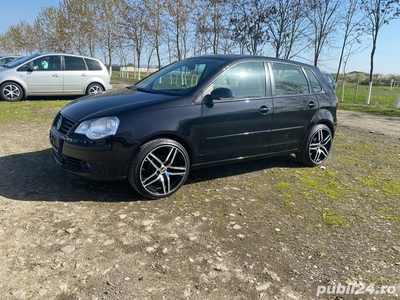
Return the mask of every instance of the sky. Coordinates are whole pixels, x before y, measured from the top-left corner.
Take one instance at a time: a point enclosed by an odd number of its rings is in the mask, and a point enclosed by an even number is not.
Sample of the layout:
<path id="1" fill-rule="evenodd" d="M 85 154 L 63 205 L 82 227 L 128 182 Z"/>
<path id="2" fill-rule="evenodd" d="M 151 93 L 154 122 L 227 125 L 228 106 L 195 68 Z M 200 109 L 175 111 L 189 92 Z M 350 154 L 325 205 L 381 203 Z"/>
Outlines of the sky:
<path id="1" fill-rule="evenodd" d="M 400 19 L 390 21 L 389 25 L 384 25 L 379 32 L 378 37 L 378 41 L 376 53 L 374 59 L 374 73 L 383 74 L 393 74 L 400 75 Z M 37 15 L 41 12 L 42 7 L 54 6 L 57 7 L 60 0 L 0 0 L 1 7 L 0 24 L 0 33 L 6 32 L 10 25 L 15 25 L 24 19 L 27 23 L 32 24 Z M 368 47 L 366 50 L 351 57 L 346 68 L 346 72 L 357 71 L 369 73 L 370 67 L 370 61 L 371 47 Z M 327 54 L 319 66 L 321 70 L 329 72 L 336 72 L 337 68 L 339 52 L 333 51 Z"/>

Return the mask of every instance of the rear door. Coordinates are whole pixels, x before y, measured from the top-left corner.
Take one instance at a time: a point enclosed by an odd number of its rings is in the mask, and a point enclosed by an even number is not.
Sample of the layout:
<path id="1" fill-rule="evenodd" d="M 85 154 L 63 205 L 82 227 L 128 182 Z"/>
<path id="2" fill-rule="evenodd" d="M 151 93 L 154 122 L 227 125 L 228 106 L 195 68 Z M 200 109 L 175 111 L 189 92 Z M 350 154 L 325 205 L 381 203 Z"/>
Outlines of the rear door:
<path id="1" fill-rule="evenodd" d="M 271 153 L 283 152 L 297 149 L 301 146 L 309 124 L 318 109 L 318 102 L 316 97 L 313 93 L 303 69 L 299 66 L 291 64 L 271 62 L 270 69 L 273 76 L 272 83 L 273 87 L 274 101 L 273 119 L 271 128 L 270 149 Z"/>
<path id="2" fill-rule="evenodd" d="M 268 142 L 270 134 L 272 115 L 272 98 L 269 96 L 270 90 L 267 86 L 266 70 L 264 61 L 250 61 L 239 63 L 229 68 L 220 75 L 212 84 L 209 88 L 209 93 L 214 89 L 223 87 L 231 89 L 235 97 L 231 99 L 214 100 L 213 105 L 202 104 L 203 106 L 202 130 L 200 152 L 200 162 L 203 163 L 227 160 L 264 154 L 268 152 Z"/>
<path id="3" fill-rule="evenodd" d="M 64 75 L 64 92 L 67 94 L 85 94 L 85 90 L 88 83 L 90 79 L 90 72 L 87 68 L 83 58 L 81 57 L 72 56 L 64 55 L 64 64 L 65 68 Z"/>

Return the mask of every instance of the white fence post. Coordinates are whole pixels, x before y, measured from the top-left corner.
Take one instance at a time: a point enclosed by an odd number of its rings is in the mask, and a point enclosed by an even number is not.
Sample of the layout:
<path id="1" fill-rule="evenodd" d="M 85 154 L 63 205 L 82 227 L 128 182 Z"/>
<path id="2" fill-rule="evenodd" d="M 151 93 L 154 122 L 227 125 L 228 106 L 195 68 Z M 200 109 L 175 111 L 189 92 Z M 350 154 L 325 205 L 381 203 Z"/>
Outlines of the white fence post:
<path id="1" fill-rule="evenodd" d="M 400 93 L 399 95 L 396 102 L 394 106 L 395 108 L 399 108 L 400 106 Z"/>
<path id="2" fill-rule="evenodd" d="M 152 73 L 158 70 L 158 68 L 146 68 L 128 67 L 120 66 L 120 73 L 122 78 L 129 78 L 129 72 L 132 72 L 133 74 L 136 72 L 147 73 L 147 75 L 150 73 Z"/>

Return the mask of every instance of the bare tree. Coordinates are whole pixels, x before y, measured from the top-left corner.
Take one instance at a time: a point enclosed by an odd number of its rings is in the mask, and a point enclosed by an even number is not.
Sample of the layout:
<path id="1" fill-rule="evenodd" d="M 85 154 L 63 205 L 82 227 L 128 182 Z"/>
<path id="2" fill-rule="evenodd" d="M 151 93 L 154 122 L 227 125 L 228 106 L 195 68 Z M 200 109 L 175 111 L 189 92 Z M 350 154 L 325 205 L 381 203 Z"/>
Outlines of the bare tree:
<path id="1" fill-rule="evenodd" d="M 196 22 L 196 33 L 197 43 L 200 47 L 200 53 L 209 54 L 207 53 L 217 54 L 225 51 L 224 45 L 226 38 L 226 33 L 229 27 L 229 21 L 228 14 L 224 13 L 228 10 L 228 0 L 206 0 L 198 4 Z"/>
<path id="2" fill-rule="evenodd" d="M 167 30 L 168 28 L 169 39 L 174 45 L 175 53 L 171 56 L 178 60 L 185 58 L 188 53 L 189 41 L 191 34 L 194 30 L 194 28 L 192 28 L 190 23 L 193 10 L 193 6 L 195 5 L 193 0 L 165 0 L 164 5 L 166 12 L 165 23 Z"/>
<path id="3" fill-rule="evenodd" d="M 310 42 L 313 48 L 313 63 L 316 67 L 319 62 L 321 54 L 325 46 L 329 44 L 330 38 L 334 32 L 336 28 L 338 21 L 339 14 L 338 13 L 338 9 L 341 4 L 342 0 L 308 0 L 306 9 L 308 9 L 308 17 L 310 24 L 310 32 L 308 36 Z"/>
<path id="4" fill-rule="evenodd" d="M 96 14 L 97 25 L 99 33 L 99 37 L 100 47 L 102 52 L 104 56 L 104 60 L 109 62 L 110 74 L 112 70 L 112 60 L 114 51 L 119 44 L 119 40 L 121 36 L 122 27 L 118 21 L 121 17 L 121 12 L 123 8 L 123 4 L 122 0 L 96 0 Z"/>
<path id="5" fill-rule="evenodd" d="M 40 36 L 40 42 L 43 46 L 45 50 L 49 51 L 62 52 L 69 52 L 71 49 L 71 41 L 67 31 L 68 25 L 68 21 L 59 8 L 52 6 L 42 8 L 34 23 L 35 30 L 39 30 L 41 35 Z"/>
<path id="6" fill-rule="evenodd" d="M 1 47 L 3 52 L 13 54 L 20 54 L 24 53 L 27 54 L 31 54 L 35 49 L 35 45 L 34 40 L 35 38 L 32 27 L 25 21 L 21 21 L 16 25 L 11 25 L 8 30 L 1 38 L 4 42 L 0 42 Z"/>
<path id="7" fill-rule="evenodd" d="M 93 57 L 95 56 L 95 47 L 98 37 L 98 33 L 96 25 L 96 0 L 64 0 L 64 2 L 60 4 L 60 9 L 68 21 L 67 28 L 68 34 L 71 38 L 71 42 L 73 49 L 83 56 L 88 54 Z"/>
<path id="8" fill-rule="evenodd" d="M 149 44 L 153 47 L 156 52 L 158 68 L 162 68 L 161 59 L 161 41 L 162 35 L 164 31 L 163 24 L 163 20 L 165 15 L 165 11 L 163 8 L 163 0 L 143 0 L 143 4 L 145 9 L 148 13 L 147 26 L 146 25 L 148 40 Z"/>
<path id="9" fill-rule="evenodd" d="M 140 0 L 125 0 L 125 8 L 123 12 L 123 20 L 122 24 L 125 30 L 126 36 L 132 43 L 135 51 L 135 55 L 137 60 L 137 67 L 140 68 L 141 64 L 141 56 L 145 42 L 147 37 L 147 33 L 149 30 L 147 27 L 147 22 L 149 17 L 145 8 L 141 5 Z M 140 81 L 140 72 L 138 69 L 138 78 Z"/>
<path id="10" fill-rule="evenodd" d="M 259 54 L 261 49 L 266 43 L 268 39 L 266 22 L 267 22 L 269 14 L 275 14 L 276 12 L 275 8 L 268 5 L 268 0 L 240 0 L 240 1 L 232 3 L 232 16 L 230 20 L 230 24 L 233 32 L 232 37 L 241 47 L 242 50 L 246 49 L 250 54 L 255 55 Z"/>
<path id="11" fill-rule="evenodd" d="M 345 72 L 345 66 L 351 55 L 357 53 L 361 46 L 359 39 L 363 31 L 358 30 L 360 17 L 359 15 L 361 11 L 360 8 L 360 4 L 361 0 L 346 0 L 342 5 L 340 9 L 342 12 L 343 38 L 337 71 L 335 78 L 335 82 L 337 83 L 342 65 L 343 62 L 343 72 Z M 353 46 L 358 45 L 357 48 Z"/>
<path id="12" fill-rule="evenodd" d="M 266 21 L 268 39 L 275 52 L 275 57 L 279 58 L 290 59 L 292 58 L 309 46 L 304 37 L 307 21 L 304 0 L 277 0 L 270 4 L 270 13 L 267 17 L 267 23 Z M 293 53 L 293 52 L 297 45 L 298 52 Z"/>
<path id="13" fill-rule="evenodd" d="M 378 34 L 383 25 L 388 24 L 391 20 L 400 16 L 400 0 L 361 0 L 361 7 L 364 13 L 366 19 L 363 23 L 368 32 L 372 37 L 372 45 L 370 61 L 369 87 L 366 102 L 366 104 L 370 104 L 371 93 L 372 89 L 373 78 L 374 58 L 376 50 Z"/>

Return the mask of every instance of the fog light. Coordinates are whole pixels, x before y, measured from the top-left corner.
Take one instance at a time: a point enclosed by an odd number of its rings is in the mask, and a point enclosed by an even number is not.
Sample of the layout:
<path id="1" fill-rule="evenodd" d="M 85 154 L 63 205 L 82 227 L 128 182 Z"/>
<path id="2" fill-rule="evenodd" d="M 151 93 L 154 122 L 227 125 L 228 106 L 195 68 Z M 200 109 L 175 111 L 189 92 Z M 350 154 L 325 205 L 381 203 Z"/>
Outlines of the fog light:
<path id="1" fill-rule="evenodd" d="M 91 167 L 89 163 L 84 161 L 82 161 L 81 164 L 82 169 L 86 171 L 89 171 Z"/>

